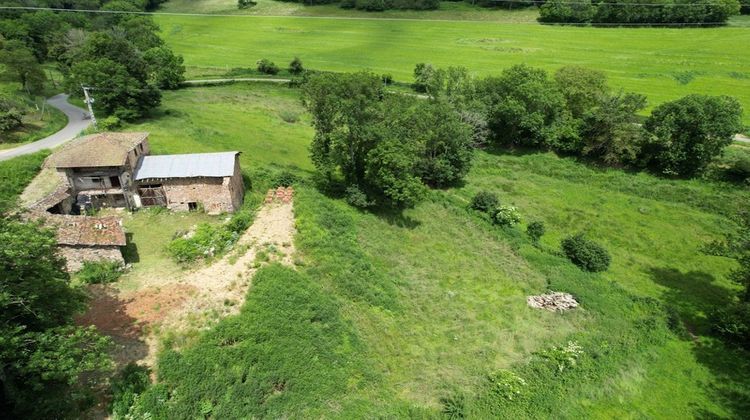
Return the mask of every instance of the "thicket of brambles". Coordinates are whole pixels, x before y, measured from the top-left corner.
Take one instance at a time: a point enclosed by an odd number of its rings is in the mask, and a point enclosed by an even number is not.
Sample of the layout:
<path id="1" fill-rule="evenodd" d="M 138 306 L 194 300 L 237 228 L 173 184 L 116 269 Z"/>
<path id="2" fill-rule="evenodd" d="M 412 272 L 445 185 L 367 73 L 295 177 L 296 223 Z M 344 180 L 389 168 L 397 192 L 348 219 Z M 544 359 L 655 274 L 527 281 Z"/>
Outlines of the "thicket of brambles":
<path id="1" fill-rule="evenodd" d="M 605 24 L 670 24 L 674 23 L 685 24 L 721 24 L 726 23 L 729 17 L 740 13 L 741 7 L 740 0 L 711 0 L 707 1 L 685 0 L 650 0 L 646 2 L 639 0 L 608 0 L 600 1 L 584 0 L 572 2 L 565 0 L 549 0 L 540 6 L 540 12 L 539 21 L 545 23 L 582 23 Z"/>
<path id="2" fill-rule="evenodd" d="M 52 81 L 42 65 L 52 62 L 63 76 L 65 89 L 74 96 L 82 96 L 81 85 L 92 87 L 96 102 L 94 106 L 104 114 L 127 120 L 141 117 L 160 103 L 160 89 L 176 89 L 184 79 L 183 59 L 172 52 L 157 35 L 158 27 L 149 16 L 126 14 L 91 14 L 45 11 L 5 10 L 0 13 L 0 62 L 4 67 L 3 77 L 7 80 L 18 82 L 20 89 L 30 95 L 41 94 Z M 63 5 L 45 0 L 34 6 L 135 12 L 154 9 L 160 1 L 116 0 L 105 2 L 67 2 Z M 0 101 L 0 119 L 6 121 L 2 127 L 13 127 L 19 125 L 12 112 L 19 109 L 12 101 Z M 25 6 L 25 2 L 11 0 L 3 4 L 9 6 Z"/>

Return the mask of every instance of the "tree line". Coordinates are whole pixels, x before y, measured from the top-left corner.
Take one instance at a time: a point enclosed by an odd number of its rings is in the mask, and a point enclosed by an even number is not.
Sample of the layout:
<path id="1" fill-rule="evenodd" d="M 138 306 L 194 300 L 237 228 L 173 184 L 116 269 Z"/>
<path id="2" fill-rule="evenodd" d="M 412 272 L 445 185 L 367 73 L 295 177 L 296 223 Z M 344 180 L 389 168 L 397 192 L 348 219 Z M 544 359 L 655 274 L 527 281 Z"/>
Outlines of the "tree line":
<path id="1" fill-rule="evenodd" d="M 736 99 L 726 96 L 691 95 L 659 105 L 644 119 L 639 114 L 647 105 L 644 95 L 612 90 L 603 72 L 576 66 L 565 66 L 550 76 L 545 70 L 517 64 L 494 76 L 476 79 L 463 67 L 436 68 L 423 62 L 416 66 L 414 87 L 423 97 L 385 92 L 382 77 L 370 73 L 340 74 L 321 73 L 308 75 L 303 85 L 304 101 L 312 115 L 315 132 L 310 155 L 325 186 L 339 185 L 351 203 L 361 207 L 376 205 L 404 207 L 416 204 L 429 188 L 449 186 L 458 182 L 469 172 L 474 147 L 542 149 L 585 158 L 605 165 L 652 171 L 664 176 L 690 178 L 700 175 L 742 129 L 742 108 Z"/>
<path id="2" fill-rule="evenodd" d="M 641 0 L 578 0 L 574 1 L 564 0 L 547 0 L 540 7 L 540 15 L 538 20 L 543 23 L 581 23 L 604 24 L 723 24 L 732 16 L 740 13 L 741 5 L 739 0 L 649 0 L 645 2 Z M 749 5 L 745 4 L 743 10 Z"/>
<path id="3" fill-rule="evenodd" d="M 183 59 L 172 52 L 157 35 L 158 27 L 149 16 L 126 14 L 92 14 L 45 11 L 28 11 L 8 10 L 0 13 L 0 63 L 4 65 L 3 76 L 8 80 L 14 80 L 30 95 L 43 93 L 50 80 L 43 67 L 44 63 L 53 63 L 64 78 L 63 86 L 71 95 L 82 97 L 81 85 L 92 87 L 96 110 L 126 121 L 141 117 L 160 104 L 161 89 L 176 89 L 184 79 Z M 153 9 L 159 5 L 160 0 L 114 0 L 106 2 L 77 0 L 60 4 L 51 0 L 44 0 L 35 6 L 76 9 L 91 9 L 134 12 Z M 4 4 L 23 6 L 23 2 L 12 0 Z"/>
<path id="4" fill-rule="evenodd" d="M 750 13 L 750 0 L 647 0 L 582 0 L 464 0 L 478 7 L 504 9 L 508 10 L 538 6 L 540 10 L 539 21 L 543 23 L 588 23 L 651 24 L 679 23 L 692 24 L 710 23 L 714 24 L 725 23 L 730 16 L 740 13 Z M 338 3 L 341 8 L 363 10 L 372 12 L 390 10 L 435 10 L 440 8 L 440 0 L 279 0 L 311 5 Z M 257 5 L 254 0 L 238 0 L 238 8 L 243 9 Z M 446 0 L 454 3 L 462 0 Z"/>

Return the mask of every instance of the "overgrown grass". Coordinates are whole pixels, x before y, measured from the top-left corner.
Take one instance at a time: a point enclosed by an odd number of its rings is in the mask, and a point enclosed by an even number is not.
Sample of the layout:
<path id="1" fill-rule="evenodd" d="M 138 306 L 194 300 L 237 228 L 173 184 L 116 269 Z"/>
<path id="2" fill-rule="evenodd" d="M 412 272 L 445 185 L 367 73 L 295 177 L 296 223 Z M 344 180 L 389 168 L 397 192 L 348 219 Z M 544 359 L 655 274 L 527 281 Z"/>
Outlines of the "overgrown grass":
<path id="1" fill-rule="evenodd" d="M 176 238 L 167 245 L 167 249 L 172 259 L 181 264 L 188 264 L 193 263 L 200 259 L 207 260 L 222 256 L 233 247 L 242 234 L 250 225 L 253 219 L 253 213 L 247 210 L 241 210 L 235 214 L 223 224 L 201 223 L 188 235 L 184 235 Z"/>
<path id="2" fill-rule="evenodd" d="M 647 95 L 650 107 L 692 93 L 725 94 L 737 97 L 746 109 L 750 109 L 749 79 L 742 77 L 750 66 L 750 31 L 739 27 L 700 28 L 602 28 L 540 25 L 533 23 L 473 22 L 424 20 L 410 21 L 381 19 L 371 14 L 354 19 L 253 16 L 192 17 L 188 16 L 156 16 L 165 40 L 176 52 L 184 55 L 187 67 L 229 69 L 253 67 L 258 59 L 267 58 L 283 66 L 297 55 L 309 69 L 340 71 L 370 70 L 379 74 L 391 74 L 397 81 L 411 82 L 415 63 L 429 62 L 442 67 L 461 65 L 478 75 L 497 74 L 504 68 L 521 62 L 552 71 L 566 64 L 578 64 L 604 71 L 614 87 Z M 212 118 L 221 118 L 221 113 L 207 112 Z M 688 71 L 693 76 L 689 81 L 681 75 Z M 750 113 L 745 113 L 744 122 L 750 124 Z M 200 7 L 201 3 L 190 2 L 190 7 Z"/>
<path id="3" fill-rule="evenodd" d="M 729 301 L 734 287 L 725 277 L 735 264 L 727 258 L 703 255 L 699 250 L 703 243 L 720 237 L 733 226 L 730 218 L 750 193 L 733 183 L 673 180 L 597 167 L 549 153 L 508 153 L 477 151 L 475 166 L 462 186 L 431 193 L 429 200 L 406 212 L 360 212 L 303 184 L 296 186 L 297 247 L 296 273 L 274 266 L 274 273 L 287 280 L 268 282 L 279 290 L 251 288 L 243 315 L 223 323 L 192 346 L 166 354 L 157 368 L 164 379 L 141 402 L 164 415 L 231 415 L 241 408 L 251 415 L 275 417 L 422 417 L 438 415 L 449 396 L 465 395 L 463 409 L 481 418 L 512 414 L 519 417 L 741 417 L 750 407 L 747 353 L 727 347 L 707 334 L 706 311 Z M 251 123 L 256 131 L 272 130 L 285 103 L 297 104 L 294 92 L 283 88 L 223 86 L 170 93 L 163 106 L 188 121 L 201 116 L 196 99 L 236 98 L 216 108 L 233 116 L 210 127 L 231 136 L 195 136 L 182 143 L 176 117 L 165 114 L 151 125 L 154 149 L 175 152 L 230 149 L 243 150 L 243 164 L 252 183 L 251 200 L 259 200 L 283 167 L 303 175 L 310 166 L 305 150 L 312 135 L 303 113 L 295 131 L 278 131 L 272 139 L 295 153 L 269 147 L 251 135 L 240 135 Z M 316 307 L 336 306 L 335 322 L 356 345 L 342 344 L 346 357 L 317 365 L 317 350 L 306 351 L 310 336 L 320 337 L 322 345 L 341 335 L 319 336 L 318 324 L 299 321 L 281 325 L 284 320 L 308 319 L 313 310 L 296 300 L 297 290 L 284 291 L 290 276 L 299 279 Z M 612 264 L 606 273 L 585 273 L 559 255 L 560 239 L 581 230 L 611 251 Z M 496 227 L 466 207 L 479 190 L 495 191 L 501 203 L 518 207 L 523 223 L 512 229 Z M 487 400 L 488 376 L 507 368 L 526 380 L 533 395 L 523 403 L 507 405 Z M 561 314 L 527 308 L 525 296 L 549 290 L 573 293 L 582 308 Z M 574 340 L 584 348 L 576 366 L 559 374 L 540 353 Z M 523 234 L 527 223 L 543 220 L 547 231 L 536 247 Z M 267 372 L 282 371 L 289 392 L 269 393 L 275 386 Z M 277 305 L 273 330 L 263 313 L 267 305 Z M 301 352 L 290 353 L 276 343 L 302 342 Z M 245 112 L 234 111 L 236 104 L 248 104 Z M 315 401 L 308 392 L 320 384 Z M 157 403 L 169 395 L 168 404 Z M 328 303 L 318 301 L 321 292 Z"/>
<path id="4" fill-rule="evenodd" d="M 16 208 L 20 196 L 24 189 L 38 173 L 45 158 L 49 155 L 49 151 L 43 151 L 32 154 L 23 156 L 0 162 L 0 215 Z"/>
<path id="5" fill-rule="evenodd" d="M 273 264 L 258 271 L 253 281 L 253 290 L 239 315 L 225 320 L 192 347 L 182 352 L 167 350 L 159 358 L 159 383 L 140 398 L 135 410 L 137 418 L 149 413 L 155 418 L 194 418 L 293 417 L 318 418 L 341 404 L 336 397 L 358 387 L 357 375 L 368 375 L 358 355 L 361 346 L 350 325 L 340 315 L 336 301 L 324 291 L 318 282 L 293 270 Z"/>

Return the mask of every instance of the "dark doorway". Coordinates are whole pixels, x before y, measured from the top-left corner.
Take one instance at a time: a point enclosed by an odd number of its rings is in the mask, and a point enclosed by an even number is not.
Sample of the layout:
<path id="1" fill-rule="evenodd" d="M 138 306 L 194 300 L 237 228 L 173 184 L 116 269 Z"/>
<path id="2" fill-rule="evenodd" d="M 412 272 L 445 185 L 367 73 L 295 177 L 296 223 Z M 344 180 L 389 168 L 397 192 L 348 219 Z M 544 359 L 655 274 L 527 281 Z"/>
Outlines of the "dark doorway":
<path id="1" fill-rule="evenodd" d="M 110 179 L 111 186 L 114 188 L 118 188 L 122 186 L 121 185 L 119 177 L 115 176 L 111 176 Z"/>
<path id="2" fill-rule="evenodd" d="M 188 210 L 191 211 L 196 211 L 198 210 L 198 206 L 196 202 L 189 202 L 188 205 Z"/>
<path id="3" fill-rule="evenodd" d="M 166 198 L 162 186 L 159 184 L 155 184 L 151 185 L 144 185 L 139 188 L 139 194 L 141 198 L 141 202 L 144 207 L 153 206 L 166 206 Z"/>

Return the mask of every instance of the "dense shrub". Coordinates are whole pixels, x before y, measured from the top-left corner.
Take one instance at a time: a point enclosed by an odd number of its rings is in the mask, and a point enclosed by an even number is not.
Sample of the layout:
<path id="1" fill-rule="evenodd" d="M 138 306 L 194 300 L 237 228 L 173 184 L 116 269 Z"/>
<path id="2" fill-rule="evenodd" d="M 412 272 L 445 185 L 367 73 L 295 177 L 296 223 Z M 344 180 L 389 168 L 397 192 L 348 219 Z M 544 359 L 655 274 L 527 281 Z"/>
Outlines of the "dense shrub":
<path id="1" fill-rule="evenodd" d="M 8 131 L 20 127 L 23 123 L 23 107 L 21 103 L 6 95 L 0 94 L 0 132 Z"/>
<path id="2" fill-rule="evenodd" d="M 470 203 L 469 207 L 475 210 L 487 213 L 489 213 L 496 208 L 499 204 L 499 200 L 496 194 L 492 192 L 486 191 L 480 191 L 473 197 Z"/>
<path id="3" fill-rule="evenodd" d="M 502 226 L 506 226 L 510 227 L 520 223 L 521 219 L 520 214 L 514 206 L 501 205 L 494 209 L 491 213 L 493 223 Z"/>
<path id="4" fill-rule="evenodd" d="M 294 58 L 290 63 L 288 69 L 289 73 L 293 75 L 299 75 L 303 73 L 305 69 L 304 70 L 303 64 L 300 58 L 296 57 L 294 57 Z"/>
<path id="5" fill-rule="evenodd" d="M 272 75 L 274 75 L 278 73 L 280 69 L 276 64 L 269 60 L 264 58 L 257 62 L 257 70 L 262 73 Z"/>
<path id="6" fill-rule="evenodd" d="M 712 329 L 720 336 L 745 348 L 750 350 L 750 302 L 741 302 L 716 309 L 711 315 Z"/>
<path id="7" fill-rule="evenodd" d="M 534 221 L 529 224 L 526 231 L 527 235 L 533 243 L 537 244 L 545 232 L 545 226 L 543 222 L 539 221 Z"/>
<path id="8" fill-rule="evenodd" d="M 606 271 L 611 261 L 611 258 L 607 250 L 602 246 L 588 239 L 582 233 L 565 238 L 561 243 L 561 248 L 565 255 L 576 265 L 585 271 L 596 272 Z"/>
<path id="9" fill-rule="evenodd" d="M 83 263 L 82 269 L 77 272 L 77 277 L 83 282 L 87 284 L 102 284 L 111 283 L 117 281 L 124 271 L 124 268 L 120 262 L 114 261 L 103 260 L 101 261 L 87 261 Z"/>
<path id="10" fill-rule="evenodd" d="M 151 383 L 149 375 L 149 369 L 131 362 L 127 365 L 112 379 L 110 387 L 112 398 L 112 402 L 110 406 L 111 411 L 115 418 L 125 418 L 131 405 L 135 402 L 137 396 L 146 390 Z"/>
<path id="11" fill-rule="evenodd" d="M 373 206 L 374 202 L 368 199 L 368 197 L 360 188 L 355 185 L 350 185 L 352 186 L 347 187 L 345 192 L 346 198 L 347 203 L 355 207 L 360 208 L 365 208 Z"/>
<path id="12" fill-rule="evenodd" d="M 250 225 L 253 219 L 253 214 L 245 210 L 241 210 L 233 215 L 230 220 L 223 224 L 218 225 L 206 223 L 199 224 L 191 235 L 178 237 L 167 245 L 167 252 L 177 263 L 188 264 L 202 258 L 209 259 L 223 254 L 232 248 L 241 235 Z"/>
<path id="13" fill-rule="evenodd" d="M 293 173 L 285 170 L 277 174 L 274 178 L 273 182 L 273 186 L 276 187 L 282 186 L 283 187 L 287 187 L 291 186 L 299 181 L 299 177 Z"/>

